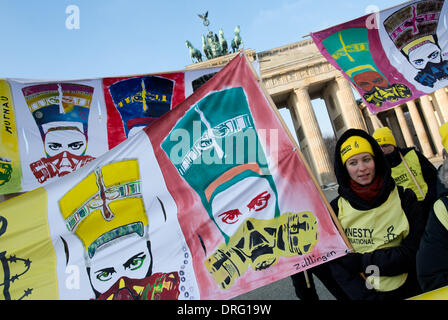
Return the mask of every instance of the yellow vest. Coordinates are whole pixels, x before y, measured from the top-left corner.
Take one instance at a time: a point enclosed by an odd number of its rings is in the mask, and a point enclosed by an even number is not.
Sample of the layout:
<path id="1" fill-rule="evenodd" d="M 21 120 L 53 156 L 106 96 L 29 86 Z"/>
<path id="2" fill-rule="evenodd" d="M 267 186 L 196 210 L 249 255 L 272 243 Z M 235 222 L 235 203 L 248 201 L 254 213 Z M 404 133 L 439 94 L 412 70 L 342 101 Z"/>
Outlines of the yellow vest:
<path id="1" fill-rule="evenodd" d="M 439 199 L 434 203 L 433 208 L 435 214 L 437 218 L 444 227 L 448 230 L 448 212 L 446 207 L 442 200 Z"/>
<path id="2" fill-rule="evenodd" d="M 379 249 L 399 246 L 404 238 L 409 234 L 409 224 L 406 216 L 401 206 L 401 202 L 397 188 L 396 186 L 384 204 L 379 207 L 365 211 L 354 209 L 346 199 L 340 197 L 338 202 L 339 212 L 338 217 L 348 239 L 356 252 L 363 253 L 369 253 Z M 407 273 L 395 276 L 370 275 L 367 279 L 377 291 L 391 291 L 397 289 L 406 281 Z"/>
<path id="3" fill-rule="evenodd" d="M 427 292 L 411 298 L 407 299 L 408 300 L 448 300 L 448 286 L 447 286 L 431 291 Z"/>
<path id="4" fill-rule="evenodd" d="M 420 193 L 404 163 L 402 162 L 397 166 L 392 168 L 391 174 L 396 184 L 402 186 L 402 187 L 411 189 L 416 195 L 418 200 L 420 201 L 424 200 L 428 190 L 428 187 L 424 179 L 422 172 L 420 163 L 417 154 L 414 150 L 410 150 L 404 157 L 409 168 L 411 170 L 423 193 L 423 197 Z"/>

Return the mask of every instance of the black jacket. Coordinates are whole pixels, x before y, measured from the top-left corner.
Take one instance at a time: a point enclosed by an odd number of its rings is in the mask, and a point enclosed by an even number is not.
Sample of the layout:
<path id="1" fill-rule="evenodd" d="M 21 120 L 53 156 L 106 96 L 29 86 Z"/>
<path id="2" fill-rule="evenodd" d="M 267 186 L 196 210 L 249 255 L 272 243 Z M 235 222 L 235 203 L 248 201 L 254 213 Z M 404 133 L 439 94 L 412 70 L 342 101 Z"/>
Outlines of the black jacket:
<path id="1" fill-rule="evenodd" d="M 420 247 L 417 254 L 417 274 L 420 285 L 424 292 L 429 291 L 448 285 L 448 231 L 437 217 L 433 208 L 431 209 L 425 231 L 420 244 Z M 448 191 L 439 180 L 440 189 L 439 190 L 439 198 L 445 205 L 448 210 Z"/>
<path id="2" fill-rule="evenodd" d="M 415 268 L 415 257 L 424 228 L 427 216 L 423 211 L 421 206 L 412 190 L 406 190 L 399 186 L 398 190 L 401 201 L 401 205 L 409 223 L 410 230 L 408 235 L 402 242 L 400 246 L 389 248 L 379 249 L 369 253 L 351 253 L 330 263 L 332 273 L 339 285 L 344 289 L 351 299 L 358 300 L 375 300 L 408 298 L 421 292 L 417 282 Z M 339 196 L 330 203 L 334 211 L 338 215 L 338 201 L 340 196 L 346 199 L 355 210 L 368 210 L 382 206 L 396 186 L 391 174 L 391 170 L 380 147 L 374 139 L 364 131 L 356 129 L 350 129 L 341 136 L 336 145 L 334 170 L 339 186 L 338 192 Z M 383 176 L 383 186 L 376 198 L 370 203 L 363 200 L 349 187 L 349 175 L 341 160 L 339 151 L 342 144 L 353 135 L 361 136 L 369 141 L 374 152 L 376 175 Z M 359 273 L 365 272 L 369 265 L 377 266 L 381 276 L 392 276 L 405 273 L 409 274 L 405 284 L 396 290 L 384 293 L 367 288 L 365 281 Z"/>
<path id="3" fill-rule="evenodd" d="M 398 166 L 402 161 L 399 152 L 404 156 L 411 151 L 415 149 L 421 168 L 423 177 L 428 187 L 427 193 L 424 200 L 422 201 L 422 205 L 428 213 L 431 209 L 433 204 L 437 199 L 437 170 L 433 164 L 421 153 L 413 147 L 409 148 L 397 148 L 391 153 L 385 156 L 391 168 Z"/>

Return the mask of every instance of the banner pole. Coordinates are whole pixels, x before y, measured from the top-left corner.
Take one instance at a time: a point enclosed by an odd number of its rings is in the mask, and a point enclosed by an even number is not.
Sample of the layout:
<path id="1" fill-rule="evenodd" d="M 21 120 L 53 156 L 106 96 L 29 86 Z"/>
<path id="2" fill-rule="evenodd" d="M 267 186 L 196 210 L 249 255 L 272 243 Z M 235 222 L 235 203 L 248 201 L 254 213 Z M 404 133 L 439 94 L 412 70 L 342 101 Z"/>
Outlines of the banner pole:
<path id="1" fill-rule="evenodd" d="M 263 93 L 267 99 L 269 103 L 272 110 L 273 110 L 295 148 L 295 152 L 296 152 L 303 163 L 314 184 L 318 191 L 320 196 L 328 210 L 333 221 L 335 225 L 346 245 L 350 251 L 354 251 L 352 246 L 347 238 L 343 229 L 331 206 L 325 196 L 311 170 L 306 160 L 302 154 L 299 147 L 296 142 L 285 123 L 282 117 L 276 107 L 275 104 L 266 89 L 261 79 L 256 72 L 252 66 L 246 55 L 243 52 L 247 64 L 252 71 Z"/>

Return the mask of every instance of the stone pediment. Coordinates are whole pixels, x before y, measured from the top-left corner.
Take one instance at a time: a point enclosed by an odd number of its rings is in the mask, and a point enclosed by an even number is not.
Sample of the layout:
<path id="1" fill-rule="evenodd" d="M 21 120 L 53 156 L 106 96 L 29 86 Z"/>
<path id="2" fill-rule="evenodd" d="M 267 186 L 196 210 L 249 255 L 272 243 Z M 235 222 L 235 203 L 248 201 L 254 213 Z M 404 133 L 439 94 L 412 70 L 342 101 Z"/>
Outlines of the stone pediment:
<path id="1" fill-rule="evenodd" d="M 276 94 L 294 87 L 308 86 L 333 79 L 340 74 L 321 54 L 312 40 L 309 39 L 280 47 L 261 52 L 257 54 L 260 65 L 260 71 L 265 87 L 269 90 L 270 94 Z"/>

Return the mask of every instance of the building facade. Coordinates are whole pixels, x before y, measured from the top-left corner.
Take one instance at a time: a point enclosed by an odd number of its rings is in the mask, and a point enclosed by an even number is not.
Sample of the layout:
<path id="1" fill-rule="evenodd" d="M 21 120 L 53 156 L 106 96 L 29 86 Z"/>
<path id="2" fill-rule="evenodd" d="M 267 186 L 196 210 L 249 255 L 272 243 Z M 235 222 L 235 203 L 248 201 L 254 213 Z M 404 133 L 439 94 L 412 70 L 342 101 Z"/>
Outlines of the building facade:
<path id="1" fill-rule="evenodd" d="M 380 113 L 373 115 L 360 100 L 356 101 L 350 82 L 322 56 L 312 40 L 309 39 L 256 54 L 259 61 L 261 78 L 277 108 L 287 108 L 291 114 L 301 150 L 322 186 L 335 181 L 332 171 L 333 167 L 314 111 L 311 103 L 312 99 L 320 98 L 324 100 L 336 139 L 349 128 L 357 128 L 365 130 L 372 134 L 375 129 L 384 126 L 391 127 L 399 147 L 408 147 L 415 146 L 429 159 L 441 156 L 443 148 L 438 130 L 439 126 L 448 120 L 448 93 L 446 88 L 440 89 L 433 93 Z"/>
<path id="2" fill-rule="evenodd" d="M 333 165 L 312 104 L 313 99 L 323 98 L 336 140 L 349 128 L 363 129 L 372 134 L 375 129 L 384 126 L 391 127 L 399 147 L 407 147 L 416 146 L 428 159 L 440 158 L 442 154 L 442 145 L 438 130 L 439 126 L 448 120 L 448 92 L 446 88 L 438 90 L 434 93 L 377 114 L 373 115 L 360 99 L 356 99 L 350 82 L 320 54 L 312 38 L 265 51 L 256 53 L 252 50 L 245 50 L 250 60 L 258 59 L 260 74 L 264 85 L 272 99 L 278 109 L 286 108 L 290 112 L 300 149 L 303 154 L 320 185 L 327 185 L 336 181 L 333 171 Z M 234 55 L 230 55 L 189 66 L 187 68 L 202 68 L 218 66 L 227 63 Z"/>
<path id="3" fill-rule="evenodd" d="M 351 84 L 322 56 L 312 40 L 308 39 L 291 44 L 258 53 L 250 49 L 244 50 L 250 61 L 258 61 L 261 80 L 277 109 L 288 109 L 293 123 L 299 147 L 318 183 L 322 186 L 328 185 L 336 182 L 331 158 L 312 104 L 313 99 L 323 98 L 336 140 L 349 128 L 357 128 L 365 130 L 371 134 L 379 127 L 388 126 L 393 132 L 398 145 L 402 147 L 416 146 L 428 159 L 441 158 L 443 148 L 438 130 L 439 126 L 448 120 L 448 88 L 440 89 L 431 94 L 377 114 L 373 115 L 360 100 L 356 100 Z M 224 56 L 187 66 L 186 69 L 197 69 L 223 66 L 233 58 L 237 53 Z M 0 195 L 0 202 L 19 194 Z"/>

